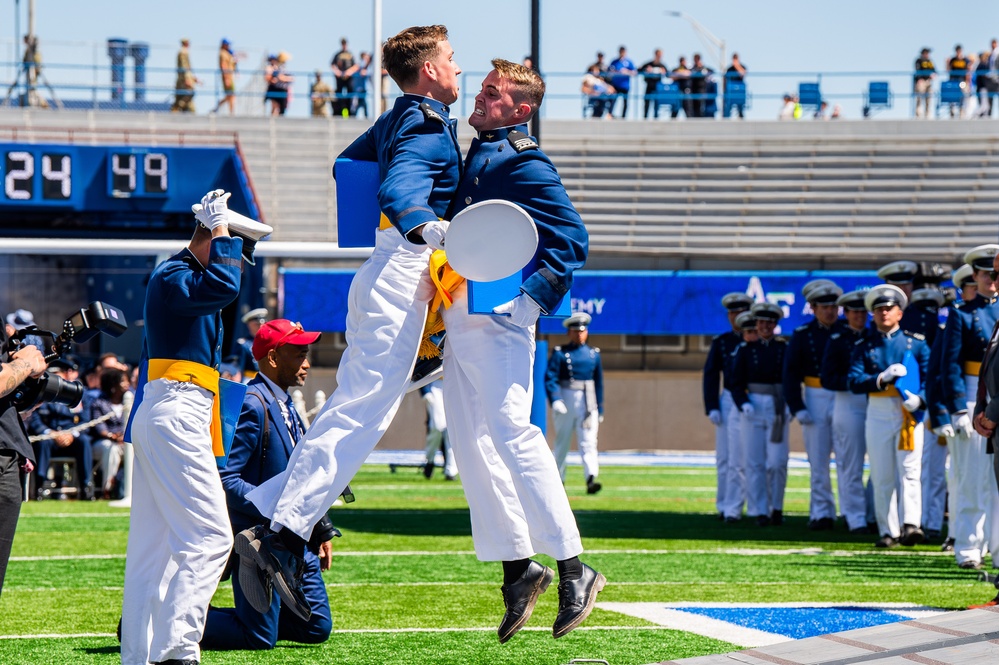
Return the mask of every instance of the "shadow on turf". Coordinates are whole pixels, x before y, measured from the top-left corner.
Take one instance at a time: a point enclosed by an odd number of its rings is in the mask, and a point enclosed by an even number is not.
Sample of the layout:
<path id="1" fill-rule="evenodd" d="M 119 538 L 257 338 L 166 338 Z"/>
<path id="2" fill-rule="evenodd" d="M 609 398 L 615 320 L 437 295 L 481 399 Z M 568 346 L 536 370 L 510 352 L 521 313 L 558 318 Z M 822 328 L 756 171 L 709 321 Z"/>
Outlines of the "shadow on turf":
<path id="1" fill-rule="evenodd" d="M 89 655 L 119 654 L 121 650 L 119 645 L 113 645 L 115 646 L 97 647 L 92 647 L 79 649 L 75 649 L 75 651 L 80 651 Z"/>

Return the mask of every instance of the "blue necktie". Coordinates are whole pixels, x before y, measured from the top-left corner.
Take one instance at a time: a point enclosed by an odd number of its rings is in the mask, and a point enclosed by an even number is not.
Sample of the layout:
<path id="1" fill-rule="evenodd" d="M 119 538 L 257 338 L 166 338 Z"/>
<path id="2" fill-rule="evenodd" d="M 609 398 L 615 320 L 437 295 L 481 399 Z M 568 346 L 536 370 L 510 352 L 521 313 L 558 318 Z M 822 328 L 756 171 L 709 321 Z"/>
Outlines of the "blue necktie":
<path id="1" fill-rule="evenodd" d="M 292 438 L 293 443 L 298 443 L 303 433 L 303 429 L 301 423 L 290 396 L 283 404 L 283 409 L 287 426 Z"/>

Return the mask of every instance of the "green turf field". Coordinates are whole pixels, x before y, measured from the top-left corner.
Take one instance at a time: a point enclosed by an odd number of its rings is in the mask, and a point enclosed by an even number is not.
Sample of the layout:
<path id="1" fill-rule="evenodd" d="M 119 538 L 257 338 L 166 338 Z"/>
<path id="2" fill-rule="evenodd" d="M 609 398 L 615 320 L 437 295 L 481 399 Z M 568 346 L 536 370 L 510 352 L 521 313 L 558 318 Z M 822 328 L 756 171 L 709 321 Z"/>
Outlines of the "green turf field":
<path id="1" fill-rule="evenodd" d="M 344 537 L 336 541 L 333 568 L 326 574 L 335 630 L 327 644 L 313 647 L 282 643 L 272 652 L 204 652 L 203 664 L 281 663 L 562 664 L 573 658 L 604 658 L 613 665 L 634 665 L 734 650 L 736 645 L 662 627 L 598 607 L 580 629 L 555 642 L 550 633 L 558 602 L 554 585 L 541 599 L 526 629 L 501 646 L 494 633 L 503 612 L 500 565 L 479 563 L 472 552 L 468 512 L 459 483 L 427 480 L 408 467 L 391 474 L 386 466 L 365 466 L 352 484 L 358 500 L 336 512 Z M 750 522 L 724 525 L 713 515 L 714 475 L 712 468 L 603 468 L 604 491 L 587 497 L 578 468 L 570 469 L 569 493 L 588 552 L 583 559 L 605 574 L 609 582 L 597 601 L 632 602 L 720 601 L 727 602 L 901 602 L 956 609 L 993 597 L 994 587 L 977 581 L 975 571 L 962 571 L 934 545 L 883 551 L 872 548 L 873 537 L 850 536 L 840 524 L 836 532 L 808 532 L 806 471 L 791 470 L 784 526 L 760 529 Z M 119 618 L 128 514 L 100 502 L 51 501 L 24 505 L 0 605 L 0 664 L 119 663 L 114 628 Z M 231 605 L 231 587 L 224 582 L 212 602 L 219 606 Z"/>

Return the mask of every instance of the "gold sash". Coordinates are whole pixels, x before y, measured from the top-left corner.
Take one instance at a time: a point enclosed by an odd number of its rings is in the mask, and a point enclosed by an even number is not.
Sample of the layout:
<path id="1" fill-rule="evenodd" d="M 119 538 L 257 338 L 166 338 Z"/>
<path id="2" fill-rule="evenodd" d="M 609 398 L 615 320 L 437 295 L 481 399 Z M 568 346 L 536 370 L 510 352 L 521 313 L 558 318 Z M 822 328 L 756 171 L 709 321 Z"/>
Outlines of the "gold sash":
<path id="1" fill-rule="evenodd" d="M 149 359 L 147 380 L 152 381 L 158 379 L 192 383 L 212 393 L 214 397 L 212 408 L 211 433 L 213 454 L 217 457 L 225 456 L 222 433 L 222 424 L 219 395 L 219 373 L 214 369 L 204 365 L 190 361 L 166 359 Z"/>

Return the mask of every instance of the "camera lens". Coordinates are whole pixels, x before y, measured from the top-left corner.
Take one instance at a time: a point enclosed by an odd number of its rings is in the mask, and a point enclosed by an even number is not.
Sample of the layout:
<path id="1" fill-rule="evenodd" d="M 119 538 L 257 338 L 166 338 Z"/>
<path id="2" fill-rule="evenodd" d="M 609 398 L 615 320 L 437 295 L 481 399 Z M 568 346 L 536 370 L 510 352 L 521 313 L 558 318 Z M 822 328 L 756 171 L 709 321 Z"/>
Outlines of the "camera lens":
<path id="1" fill-rule="evenodd" d="M 71 407 L 78 405 L 82 400 L 84 389 L 82 383 L 75 381 L 68 381 L 55 374 L 46 373 L 38 380 L 43 383 L 39 397 L 39 401 L 61 403 Z"/>

